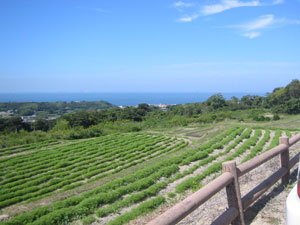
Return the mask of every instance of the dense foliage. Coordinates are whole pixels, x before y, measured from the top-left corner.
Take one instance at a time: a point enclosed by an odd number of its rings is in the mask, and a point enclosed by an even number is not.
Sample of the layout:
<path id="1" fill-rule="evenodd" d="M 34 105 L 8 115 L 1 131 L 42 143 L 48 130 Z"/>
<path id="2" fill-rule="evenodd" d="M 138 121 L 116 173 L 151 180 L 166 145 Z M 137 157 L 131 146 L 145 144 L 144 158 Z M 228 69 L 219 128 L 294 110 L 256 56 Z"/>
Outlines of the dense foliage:
<path id="1" fill-rule="evenodd" d="M 61 115 L 72 111 L 87 110 L 97 110 L 109 108 L 116 106 L 104 101 L 75 101 L 77 102 L 71 101 L 73 102 L 14 102 L 0 103 L 0 112 L 3 111 L 5 112 L 10 110 L 17 114 L 21 116 L 30 116 L 34 114 L 42 114 L 46 115 L 51 114 L 56 114 Z"/>
<path id="2" fill-rule="evenodd" d="M 267 100 L 270 107 L 272 107 L 274 111 L 284 113 L 292 114 L 296 114 L 300 113 L 300 81 L 298 80 L 293 80 L 292 82 L 285 87 L 279 88 L 274 89 L 272 93 L 268 95 Z"/>

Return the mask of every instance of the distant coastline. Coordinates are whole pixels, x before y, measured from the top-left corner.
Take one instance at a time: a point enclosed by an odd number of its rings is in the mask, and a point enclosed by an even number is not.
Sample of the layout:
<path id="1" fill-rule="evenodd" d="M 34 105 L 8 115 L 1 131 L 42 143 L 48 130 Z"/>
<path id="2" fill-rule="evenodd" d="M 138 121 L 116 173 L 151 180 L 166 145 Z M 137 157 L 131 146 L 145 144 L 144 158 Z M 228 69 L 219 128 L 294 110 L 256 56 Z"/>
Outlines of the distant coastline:
<path id="1" fill-rule="evenodd" d="M 204 101 L 216 93 L 0 93 L 0 102 L 56 102 L 87 101 L 106 101 L 115 105 L 120 106 L 133 106 L 137 105 L 141 103 L 154 104 L 182 104 L 200 102 Z M 265 93 L 220 93 L 225 97 L 223 98 L 229 99 L 233 96 L 240 98 L 246 95 L 256 95 L 265 96 Z"/>

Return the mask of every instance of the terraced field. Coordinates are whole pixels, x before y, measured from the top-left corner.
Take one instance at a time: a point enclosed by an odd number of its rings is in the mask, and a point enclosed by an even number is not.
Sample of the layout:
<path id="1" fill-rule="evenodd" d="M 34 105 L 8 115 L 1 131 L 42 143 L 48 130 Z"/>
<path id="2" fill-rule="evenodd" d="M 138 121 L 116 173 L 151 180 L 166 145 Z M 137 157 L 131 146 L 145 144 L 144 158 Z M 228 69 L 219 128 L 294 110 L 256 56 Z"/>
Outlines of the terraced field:
<path id="1" fill-rule="evenodd" d="M 27 202 L 31 202 L 91 183 L 152 159 L 159 159 L 154 164 L 122 177 L 109 180 L 104 184 L 75 196 L 64 199 L 45 206 L 38 207 L 28 212 L 10 218 L 0 224 L 67 224 L 71 223 L 76 224 L 124 224 L 157 208 L 167 202 L 172 202 L 175 197 L 192 190 L 196 190 L 200 188 L 221 171 L 222 162 L 235 159 L 239 163 L 250 159 L 260 153 L 278 145 L 280 135 L 295 136 L 296 131 L 260 128 L 238 127 L 233 127 L 205 142 L 201 139 L 197 140 L 201 145 L 195 147 L 189 145 L 186 139 L 171 137 L 160 134 L 123 134 L 108 136 L 62 145 L 56 142 L 43 143 L 38 147 L 24 147 L 1 150 L 0 183 L 0 206 L 4 215 L 7 207 L 21 206 Z M 170 157 L 160 157 L 170 155 Z"/>

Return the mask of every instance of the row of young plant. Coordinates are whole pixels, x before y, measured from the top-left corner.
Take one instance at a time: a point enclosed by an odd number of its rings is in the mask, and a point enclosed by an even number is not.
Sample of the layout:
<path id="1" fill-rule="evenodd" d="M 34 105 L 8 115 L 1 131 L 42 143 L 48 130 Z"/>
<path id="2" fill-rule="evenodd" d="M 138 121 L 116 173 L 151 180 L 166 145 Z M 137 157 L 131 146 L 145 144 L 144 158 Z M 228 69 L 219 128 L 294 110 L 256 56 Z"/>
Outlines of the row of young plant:
<path id="1" fill-rule="evenodd" d="M 271 138 L 270 134 L 270 130 L 268 129 L 266 129 L 263 137 L 260 142 L 259 142 L 252 148 L 250 153 L 244 157 L 244 160 L 243 158 L 242 163 L 247 161 L 259 154 L 264 148 L 270 139 Z M 275 136 L 274 138 L 276 138 Z"/>
<path id="2" fill-rule="evenodd" d="M 257 143 L 262 134 L 262 130 L 256 130 L 256 131 L 251 141 L 246 142 L 244 146 L 241 146 L 234 155 L 228 157 L 223 161 L 230 160 L 239 155 L 243 153 L 252 146 L 251 152 L 244 158 L 243 162 L 246 161 L 255 156 L 261 151 L 262 151 L 264 147 L 270 138 L 270 130 L 266 130 L 264 135 L 262 139 Z M 249 138 L 251 133 L 251 129 L 247 129 L 247 131 L 237 139 L 233 143 L 227 147 L 225 151 L 220 153 L 214 157 L 211 157 L 211 160 L 204 160 L 199 163 L 198 166 L 194 166 L 194 168 L 183 172 L 184 173 L 176 173 L 173 177 L 168 180 L 169 183 L 173 182 L 177 179 L 183 177 L 193 171 L 200 166 L 205 165 L 205 163 L 209 162 L 213 159 L 215 159 L 220 156 L 228 153 L 232 149 L 238 145 L 242 140 Z M 103 217 L 108 215 L 111 213 L 116 213 L 121 208 L 130 205 L 130 201 L 135 204 L 137 197 L 140 195 L 136 194 L 136 195 L 126 198 L 108 206 L 104 208 L 101 208 L 95 212 L 98 217 Z M 129 221 L 128 219 L 124 220 L 122 218 L 126 218 L 127 212 L 112 221 L 108 224 L 123 224 Z M 215 164 L 210 167 L 206 172 L 206 176 L 210 175 L 210 172 L 217 172 L 215 170 L 220 166 L 217 166 L 221 164 Z M 229 136 L 234 137 L 241 134 L 238 132 L 237 133 L 233 133 Z M 128 213 L 129 214 L 133 213 L 135 209 L 133 211 Z M 275 139 L 279 140 L 278 139 L 275 135 Z M 184 164 L 183 165 L 187 164 L 187 160 Z"/>
<path id="3" fill-rule="evenodd" d="M 167 187 L 167 183 L 165 182 L 159 182 L 149 187 L 145 190 L 141 192 L 137 193 L 135 193 L 131 195 L 105 207 L 100 208 L 95 212 L 98 217 L 104 217 L 112 213 L 116 213 L 117 212 L 121 209 L 125 207 L 127 207 L 144 200 L 148 198 L 157 194 L 158 192 Z M 218 147 L 220 146 L 216 144 L 220 139 L 222 143 L 227 144 L 227 142 L 233 139 L 238 135 L 245 129 L 241 128 L 237 129 L 235 128 L 226 132 L 222 135 L 216 138 L 210 142 L 204 145 L 197 149 L 194 149 L 193 152 L 189 150 L 189 155 L 192 154 L 198 150 L 202 150 L 202 153 L 204 153 L 205 149 L 211 149 L 210 144 L 214 143 L 216 143 L 212 146 Z M 197 160 L 198 156 L 197 157 L 198 153 L 193 156 L 189 156 L 185 158 L 186 159 L 179 164 L 182 165 L 186 165 L 188 160 L 190 162 Z M 121 220 L 122 221 L 124 222 L 123 218 L 127 216 L 122 215 L 109 223 L 114 224 L 119 224 Z M 175 175 L 180 174 L 178 171 Z M 170 182 L 171 179 L 167 180 Z M 222 140 L 225 136 L 226 138 Z"/>
<path id="4" fill-rule="evenodd" d="M 68 152 L 63 153 L 62 154 L 63 150 L 59 148 L 52 151 L 46 152 L 41 152 L 41 154 L 32 154 L 21 157 L 15 157 L 10 160 L 6 163 L 2 163 L 1 170 L 3 167 L 8 170 L 18 171 L 18 174 L 10 173 L 6 174 L 6 179 L 0 182 L 1 185 L 19 180 L 28 181 L 24 178 L 29 178 L 34 176 L 43 172 L 43 170 L 48 171 L 51 167 L 55 167 L 56 169 L 64 167 L 71 163 L 65 163 L 66 161 L 75 164 L 75 162 L 82 162 L 82 158 L 78 153 L 78 148 L 74 149 L 72 145 L 68 148 Z M 62 159 L 66 159 L 61 163 L 57 164 L 57 160 Z M 96 156 L 89 156 L 91 159 Z M 26 159 L 32 160 L 29 163 Z M 26 168 L 21 165 L 25 164 Z M 89 158 L 86 155 L 85 158 Z M 101 152 L 101 148 L 99 151 Z"/>
<path id="5" fill-rule="evenodd" d="M 186 154 L 187 157 L 189 154 Z M 217 140 L 217 139 L 216 138 L 216 140 Z"/>
<path id="6" fill-rule="evenodd" d="M 94 167 L 95 172 L 91 172 L 82 168 L 76 168 L 80 170 L 75 173 L 66 172 L 56 173 L 53 171 L 45 175 L 41 176 L 36 180 L 29 182 L 25 184 L 21 184 L 12 188 L 3 188 L 1 191 L 0 204 L 0 208 L 6 207 L 6 206 L 14 204 L 18 202 L 30 199 L 36 200 L 60 188 L 63 188 L 63 191 L 82 185 L 84 183 L 80 183 L 72 184 L 72 183 L 80 181 L 86 178 L 90 178 L 92 173 L 94 175 L 102 173 L 100 178 L 104 176 L 103 172 L 107 171 L 108 169 L 112 170 L 113 169 L 118 168 L 117 172 L 118 171 L 141 162 L 142 161 L 132 162 L 137 156 L 129 158 L 128 155 L 123 157 L 128 159 L 126 160 L 121 160 L 118 166 L 118 162 L 111 163 L 105 167 L 99 163 L 99 167 L 103 167 L 100 170 Z M 174 145 L 174 149 L 179 146 Z M 144 154 L 144 156 L 148 156 L 150 154 Z M 184 147 L 185 145 L 180 145 L 180 147 Z M 68 171 L 67 167 L 63 168 Z M 44 183 L 49 180 L 51 182 Z M 43 184 L 39 186 L 37 184 Z M 13 188 L 14 192 L 11 192 Z"/>
<path id="7" fill-rule="evenodd" d="M 38 195 L 40 195 L 42 193 L 47 193 L 49 191 L 49 187 L 48 189 L 44 188 L 42 188 L 44 189 L 37 194 Z M 10 202 L 17 201 L 15 200 L 19 201 L 18 197 L 17 199 L 11 199 Z M 64 184 L 68 184 L 71 182 L 64 181 L 63 185 Z M 51 180 L 52 185 L 54 183 L 56 183 L 55 180 Z M 20 192 L 18 193 L 20 194 L 24 194 L 24 191 Z M 50 179 L 49 177 L 45 177 L 44 179 Z M 32 187 L 30 190 L 31 191 L 33 191 Z M 58 187 L 57 184 L 56 187 Z M 76 186 L 78 185 L 77 183 Z M 77 181 L 76 179 L 75 181 Z"/>
<path id="8" fill-rule="evenodd" d="M 34 224 L 62 224 L 66 215 L 65 210 L 73 209 L 71 210 L 77 214 L 69 215 L 69 220 L 75 220 L 79 217 L 84 217 L 94 212 L 100 205 L 107 204 L 117 201 L 121 196 L 146 189 L 162 177 L 168 177 L 180 169 L 176 165 L 180 158 L 178 158 L 162 162 L 155 165 L 139 171 L 134 174 L 123 177 L 107 183 L 104 185 L 89 191 L 85 192 L 79 196 L 74 196 L 62 201 L 55 202 L 50 206 L 37 208 L 30 212 L 15 217 L 9 221 L 1 223 L 0 224 L 28 224 L 35 222 Z"/>
<path id="9" fill-rule="evenodd" d="M 212 149 L 208 149 L 205 151 L 203 151 L 203 156 L 199 162 L 188 169 L 176 174 L 171 178 L 168 181 L 168 183 L 171 183 L 188 175 L 191 174 L 201 167 L 205 165 L 228 153 L 240 143 L 245 139 L 249 138 L 251 134 L 252 130 L 249 128 L 245 130 L 243 128 L 230 135 L 231 137 L 232 143 L 227 146 L 224 150 L 214 155 L 210 155 L 211 152 L 212 154 Z M 187 163 L 182 163 L 185 164 Z"/>
<path id="10" fill-rule="evenodd" d="M 147 189 L 143 192 L 134 194 L 118 201 L 105 207 L 99 208 L 96 212 L 97 217 L 103 217 L 107 216 L 112 213 L 120 213 L 120 209 L 130 206 L 143 200 L 147 197 Z M 214 146 L 217 150 L 223 148 L 222 146 L 227 144 L 238 136 L 243 132 L 244 128 L 233 128 L 219 136 L 215 138 L 210 142 L 200 147 L 189 152 L 189 153 L 193 152 L 194 153 L 196 152 L 201 149 L 203 154 L 207 149 L 206 153 L 210 153 L 213 151 L 210 146 Z M 129 212 L 122 214 L 111 221 L 107 224 L 123 224 L 135 218 L 142 213 L 135 215 L 137 210 L 143 203 L 138 206 L 138 207 L 133 209 Z M 179 165 L 185 165 L 190 163 L 198 159 L 197 152 L 195 155 L 190 157 L 186 157 Z M 169 178 L 167 184 L 171 183 L 180 178 L 187 175 L 183 173 L 178 172 L 172 176 L 174 178 Z M 157 184 L 162 186 L 162 190 L 168 185 L 164 183 L 166 182 L 162 182 Z M 151 192 L 152 195 L 154 195 L 160 191 L 157 187 L 156 192 Z M 251 129 L 249 134 L 247 131 L 248 135 L 247 136 L 251 134 Z M 148 189 L 156 190 L 150 187 Z M 162 197 L 161 195 L 157 197 Z"/>
<path id="11" fill-rule="evenodd" d="M 137 208 L 132 210 L 132 211 L 125 214 L 117 218 L 113 221 L 112 220 L 111 224 L 123 224 L 124 221 L 128 221 L 128 217 L 129 218 L 135 218 L 134 214 L 135 215 L 139 214 L 136 209 L 138 209 L 140 206 Z M 126 207 L 129 203 L 127 202 L 130 201 L 134 202 L 138 201 L 139 197 L 139 195 L 141 199 L 145 199 L 142 197 L 147 193 L 145 190 L 144 194 L 142 194 L 138 195 L 137 193 L 131 197 L 130 196 L 124 199 L 124 202 L 116 202 L 114 206 L 118 205 L 120 206 L 125 205 Z M 252 145 L 255 145 L 256 141 L 252 140 L 252 142 L 248 142 L 248 145 L 245 145 L 248 147 Z M 259 133 L 255 132 L 255 134 L 253 137 L 259 136 Z M 99 215 L 101 215 L 101 209 L 99 209 L 98 212 Z M 225 150 L 228 150 L 231 145 Z M 142 213 L 143 210 L 142 209 L 140 213 Z M 247 131 L 248 131 L 249 134 L 249 128 Z M 65 214 L 63 215 L 67 215 L 69 214 Z M 240 150 L 239 155 L 241 152 Z M 159 196 L 159 197 L 163 198 L 160 196 Z M 102 211 L 103 213 L 103 208 Z M 180 161 L 182 161 L 181 159 Z M 159 182 L 158 184 L 160 184 Z M 126 217 L 127 219 L 125 219 Z M 54 222 L 53 224 L 55 224 Z"/>
<path id="12" fill-rule="evenodd" d="M 264 147 L 270 139 L 270 130 L 266 130 L 263 138 L 257 143 L 262 133 L 262 129 L 255 129 L 255 135 L 250 138 L 242 145 L 237 149 L 236 149 L 234 153 L 227 157 L 223 160 L 219 162 L 215 163 L 209 167 L 201 174 L 191 178 L 179 184 L 176 188 L 176 192 L 181 193 L 189 189 L 198 188 L 201 180 L 208 176 L 221 170 L 222 163 L 226 161 L 232 160 L 244 153 L 247 150 L 251 148 L 251 152 L 247 155 L 245 157 L 242 162 L 244 162 L 256 156 L 260 152 L 262 151 Z M 267 150 L 273 148 L 279 144 L 279 139 L 282 133 L 282 130 L 277 129 L 273 138 L 270 144 L 267 148 Z M 205 163 L 210 162 L 214 160 L 221 155 L 228 153 L 232 146 L 229 146 L 227 150 L 223 152 L 218 154 L 219 155 L 209 157 L 208 160 L 205 160 Z M 199 164 L 203 165 L 204 163 L 200 162 Z M 191 169 L 192 171 L 195 169 Z"/>
<path id="13" fill-rule="evenodd" d="M 59 141 L 55 140 L 47 140 L 42 142 L 30 144 L 25 145 L 16 147 L 17 146 L 6 148 L 0 149 L 0 157 L 5 156 L 7 156 L 13 154 L 24 152 L 26 151 L 39 149 L 45 147 L 53 146 L 54 145 L 59 144 Z"/>
<path id="14" fill-rule="evenodd" d="M 187 157 L 184 157 L 184 160 L 179 165 L 186 165 L 201 158 L 207 157 L 209 153 L 216 149 L 220 149 L 231 141 L 237 136 L 243 132 L 244 128 L 240 128 L 234 127 L 221 135 L 213 139 L 209 142 L 196 149 L 189 151 Z M 146 189 L 143 193 L 136 193 L 107 206 L 99 209 L 95 212 L 98 217 L 103 217 L 108 215 L 112 213 L 120 213 L 119 210 L 125 207 L 131 206 L 131 205 L 141 201 L 148 197 L 145 193 L 147 193 Z M 122 224 L 128 221 L 123 219 L 127 213 L 125 213 L 110 222 L 109 224 Z M 172 178 L 168 179 L 168 183 L 171 183 L 177 179 L 187 175 L 189 173 L 183 173 L 177 172 Z M 166 187 L 165 182 L 160 182 L 161 186 L 164 188 Z M 134 208 L 133 210 L 127 214 L 134 214 L 135 210 Z M 251 131 L 249 129 L 250 133 L 246 132 L 246 136 L 250 135 Z M 152 194 L 156 194 L 160 191 L 158 188 L 156 193 L 152 192 Z M 196 152 L 200 151 L 200 153 Z M 152 187 L 148 188 L 151 189 Z"/>
<path id="15" fill-rule="evenodd" d="M 14 181 L 20 178 L 23 179 L 27 177 L 31 177 L 35 175 L 30 173 L 36 171 L 37 175 L 42 169 L 47 168 L 49 171 L 50 166 L 54 166 L 57 168 L 66 167 L 67 165 L 63 163 L 57 164 L 57 160 L 62 158 L 66 160 L 63 161 L 71 162 L 73 164 L 76 162 L 81 162 L 82 165 L 82 157 L 88 158 L 96 161 L 95 157 L 99 157 L 103 151 L 107 152 L 108 150 L 113 148 L 115 146 L 111 146 L 106 146 L 109 148 L 99 149 L 97 154 L 97 148 L 93 155 L 89 152 L 91 148 L 89 147 L 84 149 L 84 152 L 79 150 L 78 148 L 76 149 L 71 146 L 68 149 L 68 151 L 63 151 L 63 149 L 58 148 L 51 151 L 45 152 L 40 153 L 42 154 L 32 154 L 20 157 L 13 158 L 6 163 L 2 164 L 1 168 L 5 167 L 7 171 L 8 170 L 18 171 L 19 175 L 20 174 L 24 176 L 19 177 L 15 174 L 11 175 L 6 173 L 6 178 L 14 177 L 10 181 L 9 179 L 0 182 L 0 184 L 7 183 Z M 118 149 L 117 150 L 121 151 L 125 149 Z M 14 166 L 18 163 L 18 167 Z M 141 140 L 140 139 L 141 143 L 145 140 Z M 90 155 L 86 155 L 85 151 L 86 152 Z M 27 160 L 28 158 L 30 161 L 29 163 Z M 91 161 L 87 162 L 91 164 Z"/>
<path id="16" fill-rule="evenodd" d="M 282 130 L 277 129 L 275 132 L 275 134 L 270 144 L 267 148 L 266 151 L 267 151 L 277 146 L 278 144 L 279 146 L 279 140 L 281 136 L 282 132 Z"/>
<path id="17" fill-rule="evenodd" d="M 200 182 L 204 179 L 212 174 L 220 171 L 222 167 L 222 163 L 226 161 L 232 160 L 242 154 L 252 146 L 254 146 L 259 139 L 259 138 L 261 134 L 261 130 L 255 130 L 255 132 L 253 136 L 249 137 L 242 145 L 235 149 L 236 150 L 224 159 L 220 161 L 216 162 L 211 165 L 200 174 L 189 178 L 177 185 L 175 189 L 177 193 L 182 193 L 190 189 L 193 189 L 201 187 L 201 186 Z M 228 146 L 228 149 L 215 155 L 211 156 L 204 160 L 198 163 L 202 166 L 203 166 L 215 160 L 219 157 L 224 155 L 228 153 L 230 153 L 231 147 L 232 146 Z M 238 141 L 243 140 L 242 138 Z M 236 147 L 237 145 L 235 141 Z M 249 128 L 248 131 L 249 133 Z"/>
<path id="18" fill-rule="evenodd" d="M 121 179 L 118 179 L 108 183 L 100 187 L 90 191 L 84 193 L 80 196 L 76 197 L 72 197 L 66 200 L 55 203 L 50 207 L 46 207 L 48 212 L 44 214 L 54 213 L 57 210 L 64 207 L 54 207 L 58 204 L 68 207 L 76 205 L 78 206 L 81 201 L 92 201 L 97 196 L 102 193 L 106 193 L 105 196 L 119 187 L 125 188 L 132 185 L 136 182 L 141 179 L 140 174 L 144 174 L 146 170 L 147 172 L 151 171 L 150 175 L 154 172 L 150 170 L 154 168 L 156 169 L 153 171 L 159 171 L 166 168 L 163 167 L 170 165 L 174 166 L 182 162 L 186 158 L 190 156 L 190 152 L 192 153 L 193 151 L 186 151 L 186 152 L 177 157 L 167 160 L 163 161 L 163 162 L 151 167 L 147 168 L 142 171 L 135 173 L 137 174 L 127 176 Z M 36 214 L 40 214 L 41 210 L 43 212 L 45 211 L 45 207 L 41 207 L 29 213 L 18 216 L 11 220 L 8 224 L 17 224 L 17 222 L 23 221 L 31 222 L 33 221 L 28 221 L 28 218 L 36 218 Z M 239 128 L 234 128 L 229 131 L 225 132 L 226 133 L 220 136 L 228 136 L 232 132 Z M 78 216 L 83 217 L 89 214 L 82 214 L 80 213 L 75 215 L 74 219 L 78 218 Z M 153 180 L 153 184 L 160 178 L 156 176 L 156 180 Z M 213 141 L 217 142 L 219 138 L 214 138 Z M 122 193 L 127 195 L 130 194 L 128 191 Z M 148 184 L 143 187 L 148 188 L 151 184 Z M 114 200 L 118 200 L 118 199 L 123 196 L 119 196 Z M 131 188 L 132 192 L 137 191 L 136 189 L 132 189 Z M 91 207 L 93 212 L 96 208 Z M 178 170 L 178 167 L 177 167 L 174 173 Z M 99 206 L 97 204 L 97 209 Z M 209 145 L 206 146 L 209 147 Z M 112 203 L 112 201 L 109 202 Z"/>
<path id="19" fill-rule="evenodd" d="M 177 179 L 183 177 L 188 174 L 192 172 L 197 168 L 210 162 L 223 155 L 228 153 L 232 149 L 238 145 L 242 140 L 249 139 L 231 155 L 227 157 L 219 163 L 216 163 L 212 165 L 207 169 L 203 172 L 201 180 L 210 175 L 220 170 L 222 162 L 233 159 L 238 156 L 242 154 L 247 150 L 251 148 L 251 152 L 245 157 L 243 161 L 245 161 L 253 157 L 263 150 L 264 146 L 266 145 L 270 138 L 270 131 L 266 129 L 264 136 L 261 138 L 262 134 L 262 130 L 259 129 L 255 130 L 254 136 L 250 139 L 251 129 L 247 129 L 243 134 L 230 145 L 226 149 L 226 150 L 214 156 L 212 156 L 205 160 L 200 161 L 200 163 L 192 168 L 181 173 L 177 172 L 173 177 L 168 180 L 168 183 L 173 182 Z M 95 212 L 98 217 L 108 216 L 107 215 L 116 211 L 124 205 L 127 206 L 129 201 L 126 199 L 120 201 L 106 207 L 107 208 L 102 208 Z M 129 221 L 131 217 L 126 215 L 135 215 L 135 208 L 129 212 L 121 215 L 114 219 L 107 224 L 116 224 L 120 225 L 125 223 Z M 201 187 L 201 183 L 200 185 L 194 180 L 192 183 L 193 188 L 197 188 Z M 181 190 L 178 185 L 176 191 L 182 192 L 187 189 Z M 277 136 L 273 137 L 278 140 Z M 186 188 L 185 184 L 182 186 Z M 133 219 L 137 217 L 132 217 Z M 95 220 L 93 217 L 93 221 Z M 262 139 L 259 141 L 260 138 Z M 234 134 L 231 135 L 234 136 Z"/>
<path id="20" fill-rule="evenodd" d="M 51 187 L 43 187 L 40 191 L 36 193 L 36 196 L 40 196 L 41 194 L 46 193 L 55 189 L 57 189 L 58 186 L 59 188 L 59 185 L 64 185 L 69 184 L 73 182 L 80 180 L 75 178 L 72 180 L 68 179 L 67 180 L 65 176 L 63 183 L 57 184 Z M 24 195 L 24 190 L 23 190 L 16 193 L 14 194 L 23 194 L 22 199 L 26 198 L 28 196 Z M 19 197 L 14 199 L 9 199 L 9 201 L 4 203 L 10 203 L 14 201 L 20 201 Z M 57 183 L 57 179 L 52 179 L 50 182 L 50 184 L 54 184 Z M 32 192 L 34 188 L 35 187 L 31 187 L 31 188 L 27 190 Z M 32 194 L 29 195 L 31 198 L 34 197 Z M 71 184 L 68 188 L 73 186 L 75 186 Z M 74 185 L 77 186 L 80 184 L 78 183 Z M 73 178 L 75 174 L 74 174 L 70 176 L 73 176 Z M 68 176 L 67 178 L 69 178 Z M 35 188 L 37 188 L 36 186 Z"/>
<path id="21" fill-rule="evenodd" d="M 87 181 L 89 183 L 104 177 L 108 175 L 117 173 L 124 169 L 126 169 L 133 166 L 141 163 L 148 160 L 153 157 L 152 155 L 148 155 L 150 156 L 146 157 L 136 160 L 124 165 L 117 168 L 108 174 L 101 174 L 96 176 L 92 178 Z M 169 154 L 173 152 L 178 151 L 188 145 L 188 142 L 186 142 L 182 141 L 168 148 L 166 148 L 162 151 L 159 151 L 159 153 L 155 155 L 155 158 L 156 157 L 163 154 Z"/>

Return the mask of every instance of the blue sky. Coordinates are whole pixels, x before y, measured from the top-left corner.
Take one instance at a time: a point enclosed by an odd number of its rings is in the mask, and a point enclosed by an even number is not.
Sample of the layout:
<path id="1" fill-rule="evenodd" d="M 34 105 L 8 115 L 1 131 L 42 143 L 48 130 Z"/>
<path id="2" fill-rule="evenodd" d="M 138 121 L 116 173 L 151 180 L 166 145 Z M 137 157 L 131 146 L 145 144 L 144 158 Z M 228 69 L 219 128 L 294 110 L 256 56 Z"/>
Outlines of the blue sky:
<path id="1" fill-rule="evenodd" d="M 0 0 L 0 92 L 175 92 L 268 92 L 277 87 L 286 85 L 293 79 L 300 79 L 300 0 L 197 0 L 193 1 L 147 0 L 37 0 Z"/>

